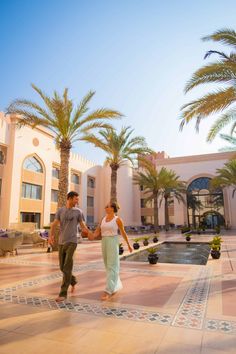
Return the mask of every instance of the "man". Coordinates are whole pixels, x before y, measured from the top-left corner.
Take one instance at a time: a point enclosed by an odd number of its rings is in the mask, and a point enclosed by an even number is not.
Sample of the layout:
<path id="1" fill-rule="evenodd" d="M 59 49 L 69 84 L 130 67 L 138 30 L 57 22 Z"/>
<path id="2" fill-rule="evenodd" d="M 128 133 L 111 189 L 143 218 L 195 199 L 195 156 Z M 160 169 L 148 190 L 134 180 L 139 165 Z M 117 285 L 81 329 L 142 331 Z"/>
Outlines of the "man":
<path id="1" fill-rule="evenodd" d="M 77 245 L 77 228 L 79 223 L 83 233 L 84 231 L 87 235 L 89 230 L 83 220 L 84 220 L 82 211 L 75 206 L 78 204 L 79 197 L 77 192 L 72 191 L 67 194 L 67 199 L 66 206 L 59 209 L 58 210 L 55 216 L 55 220 L 51 225 L 51 230 L 49 239 L 49 243 L 53 245 L 55 238 L 55 231 L 57 226 L 60 225 L 59 240 L 58 247 L 59 245 L 59 259 L 60 269 L 63 273 L 63 279 L 59 295 L 56 299 L 57 303 L 63 301 L 67 298 L 67 294 L 69 286 L 72 285 L 72 291 L 73 293 L 77 281 L 74 275 L 72 275 L 73 263 L 73 255 L 76 249 Z"/>

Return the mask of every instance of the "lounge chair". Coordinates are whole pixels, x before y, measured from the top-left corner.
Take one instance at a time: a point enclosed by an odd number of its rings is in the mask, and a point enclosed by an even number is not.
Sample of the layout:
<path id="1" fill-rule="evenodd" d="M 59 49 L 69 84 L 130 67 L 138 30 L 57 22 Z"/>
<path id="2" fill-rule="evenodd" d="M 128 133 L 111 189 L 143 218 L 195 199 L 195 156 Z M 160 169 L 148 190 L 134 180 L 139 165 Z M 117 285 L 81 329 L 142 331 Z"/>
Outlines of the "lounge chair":
<path id="1" fill-rule="evenodd" d="M 16 254 L 18 254 L 17 252 L 17 248 L 22 244 L 23 240 L 23 236 L 21 232 L 13 231 L 6 231 L 5 233 L 1 233 L 0 238 L 0 255 L 4 255 L 8 252 L 12 253 L 15 251 Z"/>

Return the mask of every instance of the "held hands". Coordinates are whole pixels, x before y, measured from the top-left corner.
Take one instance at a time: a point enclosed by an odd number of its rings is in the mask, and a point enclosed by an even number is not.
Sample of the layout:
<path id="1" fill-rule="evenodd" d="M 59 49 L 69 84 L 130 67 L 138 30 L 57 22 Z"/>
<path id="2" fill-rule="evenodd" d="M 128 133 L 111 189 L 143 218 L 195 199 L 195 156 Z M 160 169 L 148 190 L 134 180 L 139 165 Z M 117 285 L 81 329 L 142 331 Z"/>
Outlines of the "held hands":
<path id="1" fill-rule="evenodd" d="M 89 240 L 94 240 L 95 239 L 94 234 L 92 231 L 88 230 L 87 235 Z"/>

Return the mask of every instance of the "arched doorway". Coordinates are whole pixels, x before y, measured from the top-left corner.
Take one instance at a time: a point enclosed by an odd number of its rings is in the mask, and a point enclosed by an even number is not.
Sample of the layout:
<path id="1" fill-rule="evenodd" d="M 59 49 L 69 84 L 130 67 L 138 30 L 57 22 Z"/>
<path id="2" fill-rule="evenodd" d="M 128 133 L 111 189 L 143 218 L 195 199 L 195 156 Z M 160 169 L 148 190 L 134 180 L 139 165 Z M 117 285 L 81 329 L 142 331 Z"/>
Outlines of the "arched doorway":
<path id="1" fill-rule="evenodd" d="M 223 193 L 221 188 L 213 190 L 210 188 L 210 184 L 211 178 L 207 177 L 199 177 L 192 181 L 189 185 L 187 189 L 187 197 L 188 219 L 188 224 L 195 228 L 200 227 L 210 228 L 214 228 L 219 225 L 224 225 L 224 206 Z"/>
<path id="2" fill-rule="evenodd" d="M 204 213 L 202 216 L 202 221 L 201 219 L 202 224 L 206 226 L 206 228 L 212 228 L 212 229 L 219 225 L 224 225 L 225 223 L 224 217 L 219 213 L 215 211 L 211 211 Z"/>

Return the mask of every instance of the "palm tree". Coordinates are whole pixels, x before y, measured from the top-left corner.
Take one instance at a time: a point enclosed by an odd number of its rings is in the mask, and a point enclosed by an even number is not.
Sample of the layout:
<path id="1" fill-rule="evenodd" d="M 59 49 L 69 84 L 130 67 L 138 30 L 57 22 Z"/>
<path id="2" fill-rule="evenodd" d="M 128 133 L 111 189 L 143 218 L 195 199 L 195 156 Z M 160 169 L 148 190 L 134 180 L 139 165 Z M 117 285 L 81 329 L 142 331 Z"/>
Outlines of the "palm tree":
<path id="1" fill-rule="evenodd" d="M 171 194 L 172 190 L 179 199 L 183 201 L 183 196 L 180 196 L 184 190 L 183 185 L 178 179 L 179 177 L 175 175 L 174 171 L 169 171 L 164 167 L 161 168 L 159 172 L 153 162 L 144 157 L 140 159 L 141 164 L 140 165 L 143 169 L 143 171 L 138 171 L 134 177 L 134 183 L 139 185 L 143 187 L 144 192 L 147 196 L 146 201 L 154 200 L 154 227 L 155 233 L 159 226 L 159 212 L 158 199 L 161 194 L 165 199 L 165 219 L 166 227 L 169 223 L 168 218 L 168 200 Z"/>
<path id="2" fill-rule="evenodd" d="M 88 113 L 89 108 L 88 105 L 95 93 L 91 91 L 81 100 L 80 104 L 76 108 L 73 102 L 68 96 L 68 89 L 66 88 L 61 96 L 55 91 L 52 97 L 47 96 L 42 90 L 32 84 L 32 88 L 37 92 L 43 101 L 44 107 L 30 100 L 18 99 L 12 102 L 8 108 L 7 113 L 19 115 L 19 126 L 29 125 L 33 128 L 39 125 L 47 128 L 53 132 L 56 144 L 59 149 L 61 162 L 60 167 L 59 186 L 58 207 L 65 205 L 68 188 L 69 161 L 71 148 L 74 142 L 82 140 L 84 136 L 97 128 L 106 128 L 111 126 L 103 120 L 121 117 L 121 113 L 114 110 L 103 108 L 97 109 Z"/>
<path id="3" fill-rule="evenodd" d="M 165 222 L 165 229 L 168 230 L 169 228 L 169 208 L 168 208 L 170 200 L 170 196 L 176 198 L 179 203 L 181 202 L 185 203 L 184 193 L 186 192 L 186 188 L 185 183 L 179 180 L 179 176 L 172 170 L 167 170 L 167 169 L 163 167 L 160 172 L 160 174 L 162 181 L 163 187 L 162 185 L 161 193 L 162 197 L 160 201 L 160 206 L 164 198 L 165 204 L 164 202 Z"/>
<path id="4" fill-rule="evenodd" d="M 227 152 L 228 151 L 236 151 L 236 137 L 226 134 L 220 134 L 220 138 L 226 141 L 232 145 L 230 146 L 226 146 L 218 150 L 223 152 L 225 151 Z"/>
<path id="5" fill-rule="evenodd" d="M 159 226 L 159 218 L 158 197 L 160 192 L 161 184 L 160 186 L 159 174 L 154 164 L 150 161 L 147 160 L 145 161 L 146 160 L 142 161 L 142 166 L 144 170 L 145 171 L 137 171 L 137 172 L 133 179 L 134 180 L 134 184 L 136 184 L 143 187 L 144 194 L 147 194 L 146 201 L 150 201 L 153 200 L 154 204 L 153 210 L 154 212 L 154 229 L 155 233 L 158 230 Z"/>
<path id="6" fill-rule="evenodd" d="M 89 134 L 83 137 L 83 140 L 92 143 L 107 153 L 106 164 L 110 166 L 111 170 L 111 188 L 110 197 L 111 201 L 117 201 L 117 172 L 120 167 L 128 161 L 129 161 L 133 164 L 138 154 L 144 154 L 151 151 L 151 149 L 147 147 L 144 137 L 138 136 L 131 138 L 133 131 L 130 127 L 123 127 L 118 134 L 115 129 L 109 128 L 100 130 L 96 136 L 93 134 Z"/>
<path id="7" fill-rule="evenodd" d="M 187 193 L 187 205 L 188 209 L 192 209 L 192 215 L 193 227 L 196 228 L 196 224 L 195 215 L 196 211 L 199 211 L 203 208 L 201 200 L 198 199 L 196 195 L 195 195 L 190 192 L 191 193 Z M 189 218 L 189 213 L 188 216 L 188 225 L 190 225 Z"/>
<path id="8" fill-rule="evenodd" d="M 232 186 L 233 188 L 232 196 L 233 198 L 236 191 L 236 159 L 233 159 L 225 163 L 223 168 L 217 169 L 217 175 L 211 181 L 211 187 L 214 188 L 220 187 L 222 188 Z"/>
<path id="9" fill-rule="evenodd" d="M 205 58 L 207 58 L 214 54 L 217 54 L 217 61 L 213 62 L 201 68 L 195 72 L 187 83 L 185 89 L 185 93 L 186 93 L 195 87 L 203 84 L 214 83 L 226 84 L 227 86 L 223 88 L 220 87 L 196 100 L 186 104 L 182 108 L 182 120 L 179 128 L 182 129 L 184 125 L 194 119 L 196 120 L 196 129 L 198 130 L 201 120 L 212 114 L 213 114 L 225 111 L 215 122 L 212 126 L 208 134 L 207 141 L 212 141 L 221 129 L 232 122 L 231 135 L 234 131 L 236 126 L 236 109 L 235 105 L 236 99 L 236 51 L 233 52 L 228 55 L 222 52 L 211 50 L 206 53 Z M 236 31 L 229 29 L 222 29 L 209 36 L 203 38 L 203 40 L 210 40 L 231 46 L 235 51 L 236 45 Z"/>

